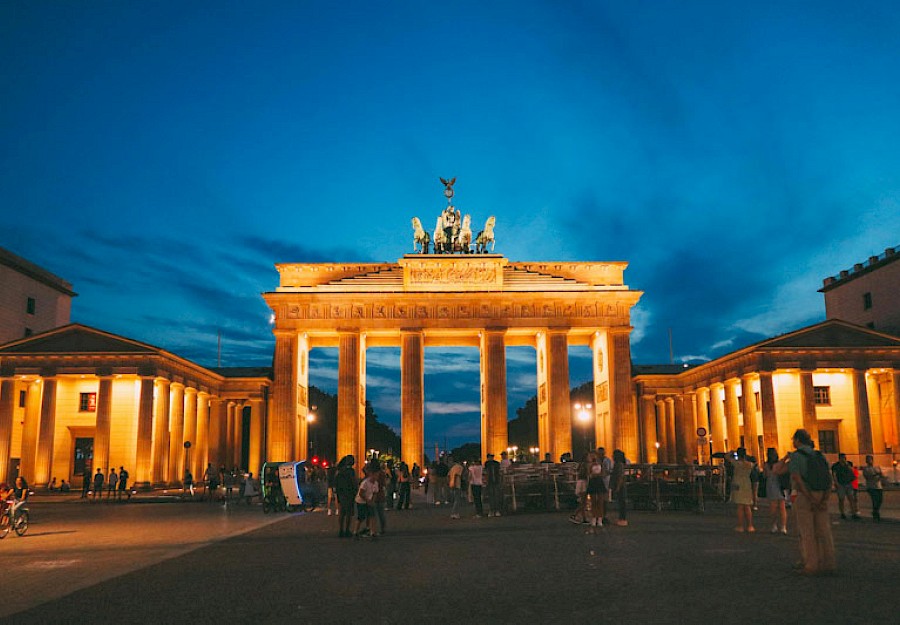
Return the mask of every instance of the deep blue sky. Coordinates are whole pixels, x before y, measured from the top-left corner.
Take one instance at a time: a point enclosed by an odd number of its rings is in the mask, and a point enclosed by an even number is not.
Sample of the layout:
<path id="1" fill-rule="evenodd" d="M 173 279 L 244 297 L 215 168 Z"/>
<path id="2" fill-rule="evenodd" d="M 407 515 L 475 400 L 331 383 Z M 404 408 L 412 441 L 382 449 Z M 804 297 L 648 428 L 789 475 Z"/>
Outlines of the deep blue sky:
<path id="1" fill-rule="evenodd" d="M 456 205 L 479 225 L 496 214 L 497 250 L 513 260 L 627 260 L 626 282 L 646 293 L 634 315 L 633 356 L 638 363 L 668 362 L 670 327 L 677 360 L 706 359 L 822 319 L 821 279 L 900 242 L 900 5 L 894 2 L 736 3 L 708 2 L 339 2 L 47 2 L 16 0 L 0 3 L 0 244 L 70 280 L 78 292 L 72 319 L 152 343 L 205 364 L 215 364 L 217 329 L 223 331 L 223 365 L 269 364 L 272 346 L 267 308 L 258 293 L 276 287 L 275 261 L 394 261 L 411 248 L 410 218 L 418 215 L 429 229 L 444 203 L 437 177 L 458 176 Z M 428 354 L 428 439 L 477 437 L 477 365 L 470 350 Z M 399 424 L 397 353 L 369 353 L 370 396 L 387 423 Z M 533 352 L 510 350 L 510 409 L 533 393 Z M 333 352 L 319 353 L 312 381 L 334 390 Z M 572 351 L 573 385 L 588 376 L 584 352 Z"/>

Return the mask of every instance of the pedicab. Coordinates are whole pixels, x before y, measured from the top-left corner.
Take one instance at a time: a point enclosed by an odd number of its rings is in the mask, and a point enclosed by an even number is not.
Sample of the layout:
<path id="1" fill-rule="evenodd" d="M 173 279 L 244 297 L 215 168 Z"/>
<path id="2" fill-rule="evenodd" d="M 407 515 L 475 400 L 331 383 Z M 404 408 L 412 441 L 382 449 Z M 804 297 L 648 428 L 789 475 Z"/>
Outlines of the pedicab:
<path id="1" fill-rule="evenodd" d="M 263 464 L 261 474 L 261 485 L 263 504 L 263 512 L 267 513 L 271 511 L 285 511 L 292 512 L 296 509 L 301 508 L 303 504 L 303 499 L 298 478 L 302 480 L 306 473 L 302 462 L 292 461 L 290 462 L 267 462 Z"/>

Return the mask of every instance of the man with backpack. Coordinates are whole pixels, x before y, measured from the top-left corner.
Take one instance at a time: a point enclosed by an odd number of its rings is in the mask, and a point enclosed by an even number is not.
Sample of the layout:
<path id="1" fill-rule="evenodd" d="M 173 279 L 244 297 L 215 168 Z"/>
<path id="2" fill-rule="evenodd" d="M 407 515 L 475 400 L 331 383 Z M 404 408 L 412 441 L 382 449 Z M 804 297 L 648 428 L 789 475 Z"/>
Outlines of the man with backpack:
<path id="1" fill-rule="evenodd" d="M 845 499 L 849 501 L 849 505 L 853 520 L 859 520 L 860 516 L 859 517 L 853 485 L 855 478 L 852 467 L 847 460 L 846 454 L 840 453 L 838 457 L 838 461 L 831 466 L 831 471 L 834 478 L 841 519 L 847 519 L 845 512 Z"/>
<path id="2" fill-rule="evenodd" d="M 790 455 L 789 469 L 793 487 L 797 494 L 795 504 L 797 525 L 800 542 L 801 561 L 798 567 L 801 574 L 812 575 L 833 573 L 836 568 L 834 546 L 828 509 L 828 499 L 830 495 L 832 482 L 831 473 L 826 459 L 819 451 L 814 450 L 810 433 L 804 429 L 797 429 L 793 436 L 793 444 L 797 451 Z"/>

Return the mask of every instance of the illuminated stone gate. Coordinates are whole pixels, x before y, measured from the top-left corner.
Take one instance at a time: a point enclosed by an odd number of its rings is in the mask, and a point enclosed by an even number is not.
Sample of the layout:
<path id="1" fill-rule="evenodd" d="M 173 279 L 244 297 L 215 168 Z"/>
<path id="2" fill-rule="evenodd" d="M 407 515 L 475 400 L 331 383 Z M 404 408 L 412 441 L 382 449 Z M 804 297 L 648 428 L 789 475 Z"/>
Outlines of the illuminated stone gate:
<path id="1" fill-rule="evenodd" d="M 277 264 L 281 285 L 263 296 L 274 313 L 276 339 L 272 404 L 269 420 L 267 458 L 277 461 L 304 457 L 307 448 L 308 380 L 309 350 L 319 347 L 339 348 L 337 454 L 365 457 L 365 354 L 368 347 L 401 347 L 401 456 L 408 463 L 424 461 L 424 348 L 434 346 L 478 346 L 480 355 L 482 454 L 497 453 L 507 448 L 506 345 L 527 345 L 536 348 L 539 448 L 556 458 L 572 450 L 568 360 L 568 345 L 589 345 L 593 354 L 595 436 L 598 442 L 623 449 L 630 458 L 640 457 L 638 424 L 631 381 L 630 312 L 643 293 L 628 289 L 622 278 L 627 262 L 511 262 L 500 255 L 441 255 L 413 254 L 389 264 Z"/>

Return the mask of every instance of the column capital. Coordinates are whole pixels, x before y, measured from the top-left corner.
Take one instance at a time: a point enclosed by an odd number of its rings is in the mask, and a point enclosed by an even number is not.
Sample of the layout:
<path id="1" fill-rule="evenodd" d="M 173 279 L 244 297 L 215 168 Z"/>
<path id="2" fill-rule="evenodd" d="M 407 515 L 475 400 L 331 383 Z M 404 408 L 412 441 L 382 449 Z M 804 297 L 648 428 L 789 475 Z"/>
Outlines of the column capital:
<path id="1" fill-rule="evenodd" d="M 179 388 L 183 389 L 186 388 L 185 384 L 178 382 L 174 381 L 170 382 L 170 388 L 175 389 L 179 389 Z"/>

